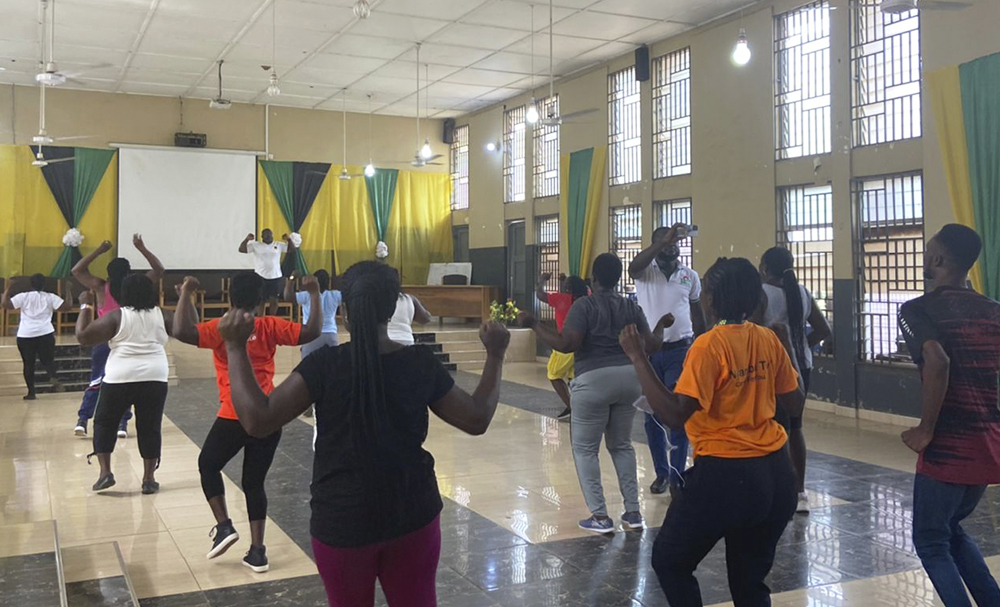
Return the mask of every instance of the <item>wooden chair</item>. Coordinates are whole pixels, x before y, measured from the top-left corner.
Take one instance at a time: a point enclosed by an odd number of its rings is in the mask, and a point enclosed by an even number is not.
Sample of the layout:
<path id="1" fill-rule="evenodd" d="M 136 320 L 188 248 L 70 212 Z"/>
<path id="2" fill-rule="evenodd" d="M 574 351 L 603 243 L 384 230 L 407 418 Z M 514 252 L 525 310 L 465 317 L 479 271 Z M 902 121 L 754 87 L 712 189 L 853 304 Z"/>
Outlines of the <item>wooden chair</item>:
<path id="1" fill-rule="evenodd" d="M 75 305 L 76 301 L 76 296 L 72 287 L 74 281 L 71 279 L 61 279 L 57 281 L 57 293 L 65 300 L 69 301 L 73 304 L 69 310 L 65 311 L 60 311 L 56 313 L 55 326 L 57 335 L 74 333 L 76 323 L 79 313 L 78 306 Z"/>
<path id="2" fill-rule="evenodd" d="M 199 313 L 202 320 L 223 315 L 230 307 L 230 294 L 231 278 L 216 275 L 205 277 L 202 281 L 201 297 L 199 303 Z"/>
<path id="3" fill-rule="evenodd" d="M 465 275 L 459 274 L 450 274 L 442 276 L 442 285 L 448 285 L 455 286 L 457 285 L 464 286 L 468 285 L 468 279 Z"/>
<path id="4" fill-rule="evenodd" d="M 184 275 L 179 273 L 166 273 L 160 278 L 159 285 L 159 306 L 162 310 L 169 311 L 176 310 L 179 299 L 177 292 L 177 287 L 183 283 Z"/>

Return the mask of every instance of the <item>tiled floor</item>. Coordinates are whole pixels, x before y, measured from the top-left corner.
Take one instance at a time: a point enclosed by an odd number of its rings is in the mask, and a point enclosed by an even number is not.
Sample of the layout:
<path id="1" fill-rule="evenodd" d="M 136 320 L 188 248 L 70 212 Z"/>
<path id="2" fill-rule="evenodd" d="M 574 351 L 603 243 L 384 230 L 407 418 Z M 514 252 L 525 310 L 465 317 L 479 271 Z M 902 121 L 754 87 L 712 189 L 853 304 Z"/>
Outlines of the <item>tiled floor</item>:
<path id="1" fill-rule="evenodd" d="M 50 520 L 57 520 L 71 606 L 128 604 L 112 542 L 118 541 L 137 594 L 145 607 L 219 607 L 233 605 L 324 605 L 325 595 L 311 559 L 308 530 L 308 485 L 311 472 L 311 429 L 306 419 L 288 425 L 268 480 L 270 521 L 267 538 L 272 571 L 260 576 L 239 565 L 245 539 L 220 560 L 205 560 L 212 520 L 198 483 L 196 455 L 217 408 L 209 354 L 175 345 L 174 352 L 180 383 L 169 390 L 159 495 L 139 495 L 140 461 L 132 439 L 123 440 L 113 459 L 119 485 L 100 496 L 89 491 L 97 472 L 84 461 L 91 444 L 71 435 L 79 395 L 47 395 L 30 405 L 14 398 L 0 398 L 0 588 L 19 571 L 34 571 L 53 551 Z M 439 572 L 439 601 L 445 607 L 552 605 L 658 606 L 667 604 L 649 562 L 652 543 L 669 501 L 645 492 L 653 474 L 640 423 L 635 432 L 643 509 L 649 530 L 605 537 L 586 536 L 575 524 L 587 514 L 578 486 L 569 445 L 569 426 L 553 419 L 562 406 L 546 382 L 542 365 L 522 363 L 507 366 L 497 418 L 485 437 L 468 437 L 434 419 L 427 445 L 436 458 L 440 488 L 446 504 L 442 517 L 443 551 Z M 783 537 L 769 581 L 775 606 L 935 606 L 933 592 L 914 555 L 909 535 L 913 457 L 898 441 L 899 428 L 809 412 L 805 426 L 811 451 L 807 486 L 814 509 L 810 517 L 796 516 Z M 1000 568 L 1000 490 L 992 488 L 965 528 L 979 540 L 993 567 Z M 723 545 L 719 545 L 697 571 L 706 605 L 729 601 Z M 238 483 L 241 462 L 238 456 L 226 470 L 229 502 L 237 527 L 245 533 L 246 513 Z M 609 510 L 617 516 L 623 504 L 607 457 L 601 459 Z M 279 353 L 279 373 L 288 373 L 298 354 L 287 348 Z M 474 386 L 476 375 L 458 373 L 460 385 Z"/>

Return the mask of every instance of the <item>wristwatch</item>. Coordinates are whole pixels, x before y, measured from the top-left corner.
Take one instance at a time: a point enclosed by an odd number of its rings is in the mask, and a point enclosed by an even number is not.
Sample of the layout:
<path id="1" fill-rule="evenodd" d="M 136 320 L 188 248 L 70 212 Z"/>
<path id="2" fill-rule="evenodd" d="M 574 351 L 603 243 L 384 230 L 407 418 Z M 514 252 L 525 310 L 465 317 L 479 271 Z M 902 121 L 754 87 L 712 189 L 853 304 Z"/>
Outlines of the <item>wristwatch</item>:
<path id="1" fill-rule="evenodd" d="M 84 304 L 80 304 L 80 311 L 82 311 L 91 308 L 91 304 L 82 303 Z"/>

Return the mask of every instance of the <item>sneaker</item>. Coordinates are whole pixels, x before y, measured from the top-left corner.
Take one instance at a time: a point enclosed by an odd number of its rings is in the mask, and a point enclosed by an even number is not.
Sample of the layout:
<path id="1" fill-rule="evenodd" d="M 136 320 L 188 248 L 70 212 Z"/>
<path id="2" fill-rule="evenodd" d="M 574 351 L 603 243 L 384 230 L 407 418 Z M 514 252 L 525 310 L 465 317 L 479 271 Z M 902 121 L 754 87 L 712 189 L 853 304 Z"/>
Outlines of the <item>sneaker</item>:
<path id="1" fill-rule="evenodd" d="M 571 417 L 571 407 L 566 407 L 561 413 L 557 415 L 557 421 L 570 421 Z"/>
<path id="2" fill-rule="evenodd" d="M 117 437 L 120 439 L 124 439 L 128 438 L 127 427 L 127 421 L 122 421 L 117 432 Z"/>
<path id="3" fill-rule="evenodd" d="M 810 508 L 808 496 L 805 492 L 801 492 L 803 493 L 799 493 L 796 511 L 796 513 L 805 514 L 809 514 Z"/>
<path id="4" fill-rule="evenodd" d="M 239 536 L 232 524 L 228 519 L 226 522 L 220 523 L 213 528 L 209 535 L 210 539 L 214 537 L 212 549 L 208 552 L 207 557 L 209 560 L 215 558 L 226 552 L 230 546 L 238 540 Z"/>
<path id="5" fill-rule="evenodd" d="M 256 573 L 263 573 L 269 571 L 269 564 L 267 559 L 265 546 L 251 546 L 243 560 L 243 564 Z"/>
<path id="6" fill-rule="evenodd" d="M 92 485 L 92 490 L 96 492 L 104 490 L 109 488 L 115 485 L 116 483 L 113 473 L 109 473 L 109 474 L 98 479 L 99 480 Z"/>
<path id="7" fill-rule="evenodd" d="M 643 518 L 640 512 L 636 511 L 634 512 L 627 512 L 622 515 L 622 525 L 625 530 L 636 530 L 644 528 Z"/>
<path id="8" fill-rule="evenodd" d="M 28 401 L 33 401 L 37 398 L 35 394 L 33 393 L 29 393 L 23 397 L 23 400 Z"/>
<path id="9" fill-rule="evenodd" d="M 159 483 L 155 481 L 142 481 L 142 489 L 141 491 L 143 495 L 148 495 L 157 493 L 160 487 Z"/>
<path id="10" fill-rule="evenodd" d="M 656 495 L 664 494 L 667 490 L 669 485 L 669 479 L 662 477 L 657 477 L 651 485 L 650 488 L 650 493 Z"/>
<path id="11" fill-rule="evenodd" d="M 77 422 L 74 432 L 75 436 L 80 437 L 87 437 L 87 428 L 88 422 L 86 419 L 80 418 Z"/>
<path id="12" fill-rule="evenodd" d="M 607 534 L 614 533 L 615 530 L 613 521 L 609 518 L 600 518 L 593 516 L 579 522 L 579 527 L 584 530 L 602 534 Z"/>

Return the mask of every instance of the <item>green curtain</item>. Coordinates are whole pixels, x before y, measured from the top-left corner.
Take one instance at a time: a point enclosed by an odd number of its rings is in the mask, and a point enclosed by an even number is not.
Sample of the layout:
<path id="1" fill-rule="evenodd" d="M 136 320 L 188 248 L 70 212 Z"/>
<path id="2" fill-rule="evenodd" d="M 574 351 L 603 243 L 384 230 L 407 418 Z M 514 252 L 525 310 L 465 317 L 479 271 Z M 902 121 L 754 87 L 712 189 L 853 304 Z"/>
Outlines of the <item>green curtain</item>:
<path id="1" fill-rule="evenodd" d="M 583 276 L 585 272 L 582 266 L 582 255 L 586 221 L 588 192 L 594 149 L 588 148 L 570 154 L 568 174 L 569 178 L 568 198 L 566 203 L 568 255 L 570 274 Z"/>
<path id="2" fill-rule="evenodd" d="M 972 195 L 972 203 L 976 226 L 982 238 L 984 247 L 980 260 L 984 294 L 996 300 L 1000 298 L 1000 205 L 1000 100 L 1000 52 L 963 64 L 959 66 L 961 92 L 969 166 L 969 177 Z"/>
<path id="3" fill-rule="evenodd" d="M 383 169 L 379 168 L 374 176 L 365 178 L 366 187 L 375 222 L 376 231 L 378 240 L 384 242 L 389 222 L 390 213 L 395 195 L 399 171 L 395 169 Z"/>
<path id="4" fill-rule="evenodd" d="M 294 193 L 293 162 L 287 161 L 276 161 L 260 160 L 260 164 L 266 176 L 284 218 L 291 230 L 294 224 L 293 199 Z"/>
<path id="5" fill-rule="evenodd" d="M 102 180 L 115 153 L 115 150 L 107 150 L 83 148 L 75 148 L 72 163 L 73 174 L 72 215 L 69 227 L 74 229 L 83 218 L 94 194 Z M 52 277 L 63 278 L 70 276 L 72 268 L 81 256 L 78 247 L 65 246 L 52 271 Z"/>

